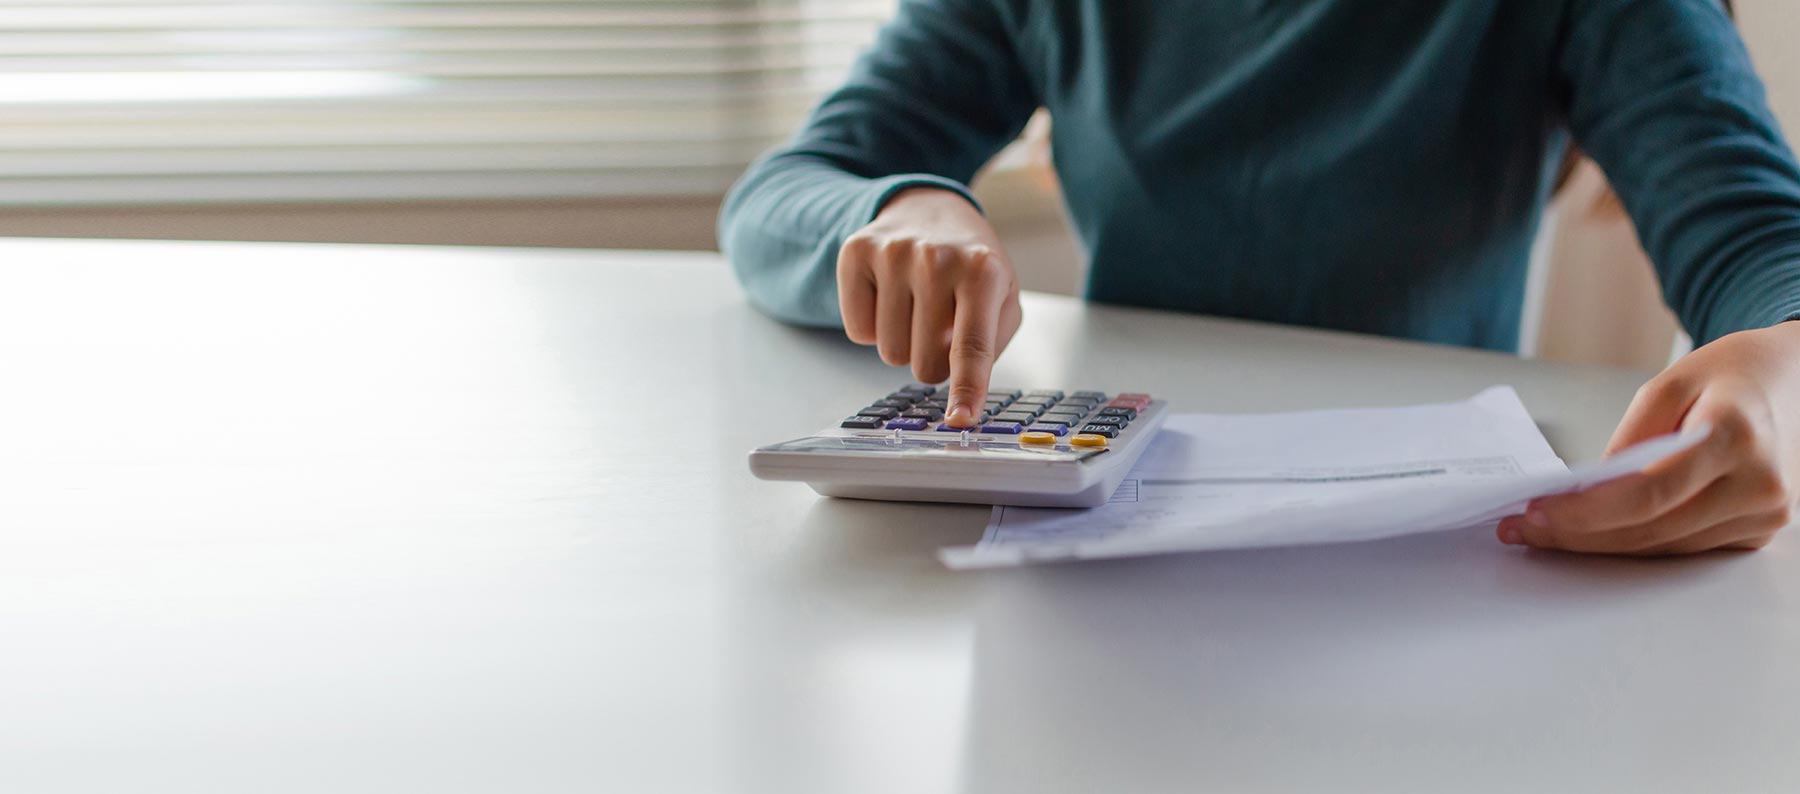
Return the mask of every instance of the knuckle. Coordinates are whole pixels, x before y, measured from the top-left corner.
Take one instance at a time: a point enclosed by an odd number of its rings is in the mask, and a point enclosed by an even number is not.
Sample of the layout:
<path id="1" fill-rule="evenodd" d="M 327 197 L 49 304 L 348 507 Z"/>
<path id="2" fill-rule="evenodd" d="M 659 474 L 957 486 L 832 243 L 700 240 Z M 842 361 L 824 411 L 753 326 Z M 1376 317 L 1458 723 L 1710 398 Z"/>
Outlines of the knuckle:
<path id="1" fill-rule="evenodd" d="M 1650 380 L 1638 388 L 1636 395 L 1640 399 L 1658 402 L 1677 399 L 1692 392 L 1691 385 L 1684 376 L 1665 374 Z"/>
<path id="2" fill-rule="evenodd" d="M 964 360 L 969 360 L 973 359 L 984 360 L 991 358 L 994 353 L 993 344 L 991 340 L 980 334 L 966 332 L 957 334 L 952 341 L 952 348 L 957 358 Z"/>
<path id="3" fill-rule="evenodd" d="M 1748 485 L 1751 498 L 1759 504 L 1774 507 L 1790 507 L 1793 501 L 1789 484 L 1781 472 L 1773 466 L 1763 466 L 1750 473 Z"/>
<path id="4" fill-rule="evenodd" d="M 985 253 L 981 257 L 971 258 L 969 265 L 970 271 L 979 278 L 986 280 L 996 280 L 1007 276 L 1009 268 L 1003 259 L 984 248 Z"/>
<path id="5" fill-rule="evenodd" d="M 915 245 L 915 241 L 910 237 L 902 235 L 884 237 L 877 245 L 877 249 L 884 259 L 896 259 L 910 252 Z"/>
<path id="6" fill-rule="evenodd" d="M 1757 441 L 1753 419 L 1741 410 L 1727 410 L 1713 419 L 1714 432 L 1719 435 L 1722 448 L 1734 453 L 1741 453 L 1753 448 Z"/>
<path id="7" fill-rule="evenodd" d="M 865 229 L 851 234 L 844 241 L 842 248 L 846 250 L 859 251 L 870 251 L 877 245 L 878 239 L 875 234 Z"/>
<path id="8" fill-rule="evenodd" d="M 957 248 L 950 246 L 933 244 L 925 247 L 924 261 L 932 273 L 938 275 L 953 273 L 961 267 L 962 259 Z"/>
<path id="9" fill-rule="evenodd" d="M 913 373 L 918 380 L 923 383 L 935 383 L 943 381 L 947 377 L 948 371 L 945 362 L 937 360 L 929 360 L 922 358 L 916 358 L 913 362 Z"/>
<path id="10" fill-rule="evenodd" d="M 1771 530 L 1783 529 L 1793 523 L 1796 513 L 1796 506 L 1791 502 L 1784 502 L 1771 509 L 1767 515 Z"/>

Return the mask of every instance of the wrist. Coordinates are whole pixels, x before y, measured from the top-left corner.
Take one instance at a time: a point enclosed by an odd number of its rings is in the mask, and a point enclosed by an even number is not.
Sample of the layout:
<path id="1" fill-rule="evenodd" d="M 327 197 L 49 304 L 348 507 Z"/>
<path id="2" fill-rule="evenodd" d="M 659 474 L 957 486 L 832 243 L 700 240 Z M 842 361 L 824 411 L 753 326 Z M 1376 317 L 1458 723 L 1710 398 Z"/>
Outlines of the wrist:
<path id="1" fill-rule="evenodd" d="M 959 192 L 945 187 L 934 185 L 915 185 L 903 188 L 887 197 L 878 211 L 876 217 L 893 212 L 897 213 L 913 211 L 923 208 L 942 209 L 947 203 L 959 209 L 964 207 L 975 209 L 968 199 Z"/>

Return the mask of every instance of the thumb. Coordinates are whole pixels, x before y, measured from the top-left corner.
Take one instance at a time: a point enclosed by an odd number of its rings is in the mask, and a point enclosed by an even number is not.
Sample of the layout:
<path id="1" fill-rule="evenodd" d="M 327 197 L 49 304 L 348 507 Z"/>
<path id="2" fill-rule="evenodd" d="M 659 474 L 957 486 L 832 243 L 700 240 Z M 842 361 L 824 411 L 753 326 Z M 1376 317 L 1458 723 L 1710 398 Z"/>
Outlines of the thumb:
<path id="1" fill-rule="evenodd" d="M 1698 385 L 1682 378 L 1671 377 L 1665 372 L 1641 387 L 1627 409 L 1607 446 L 1605 454 L 1609 456 L 1623 449 L 1649 439 L 1679 430 L 1702 390 Z"/>

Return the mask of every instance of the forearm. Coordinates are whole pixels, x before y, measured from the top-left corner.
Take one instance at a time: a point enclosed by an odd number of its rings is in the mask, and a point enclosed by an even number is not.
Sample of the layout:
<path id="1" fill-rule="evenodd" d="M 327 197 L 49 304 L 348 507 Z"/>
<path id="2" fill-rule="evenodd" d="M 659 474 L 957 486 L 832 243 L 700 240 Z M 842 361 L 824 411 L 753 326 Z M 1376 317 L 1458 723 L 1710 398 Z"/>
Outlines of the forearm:
<path id="1" fill-rule="evenodd" d="M 1570 36 L 1559 63 L 1570 95 L 1570 124 L 1585 149 L 1599 162 L 1629 210 L 1644 247 L 1657 269 L 1666 301 L 1699 345 L 1740 330 L 1765 327 L 1800 313 L 1800 170 L 1766 104 L 1762 86 L 1730 21 L 1716 4 L 1699 0 L 1571 0 Z"/>
<path id="2" fill-rule="evenodd" d="M 966 188 L 955 180 L 928 174 L 901 174 L 870 178 L 856 175 L 825 158 L 783 151 L 756 163 L 730 192 L 721 213 L 718 232 L 720 243 L 753 305 L 786 322 L 819 327 L 841 327 L 834 274 L 838 252 L 847 237 L 873 220 L 889 197 L 912 186 L 936 186 L 967 195 Z"/>

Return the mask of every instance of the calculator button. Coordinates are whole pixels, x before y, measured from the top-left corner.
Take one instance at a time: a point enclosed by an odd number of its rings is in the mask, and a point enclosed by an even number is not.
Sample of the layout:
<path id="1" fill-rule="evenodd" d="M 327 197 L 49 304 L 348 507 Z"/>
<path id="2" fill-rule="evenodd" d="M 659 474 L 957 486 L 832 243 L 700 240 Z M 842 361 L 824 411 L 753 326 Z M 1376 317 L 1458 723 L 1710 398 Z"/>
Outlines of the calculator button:
<path id="1" fill-rule="evenodd" d="M 1148 402 L 1142 402 L 1118 399 L 1109 402 L 1106 407 L 1120 407 L 1129 408 L 1139 412 L 1146 410 L 1149 404 Z"/>
<path id="2" fill-rule="evenodd" d="M 991 386 L 990 396 L 997 395 L 1010 399 L 1021 396 L 1022 392 L 1016 388 L 995 387 Z"/>
<path id="3" fill-rule="evenodd" d="M 1013 422 L 1026 425 L 1032 424 L 1036 421 L 1036 417 L 1032 412 L 1011 411 L 1007 411 L 996 415 L 993 420 L 1001 422 Z"/>
<path id="4" fill-rule="evenodd" d="M 990 413 L 996 413 L 1002 410 L 1006 407 L 1006 403 L 1003 401 L 988 401 L 983 408 Z"/>
<path id="5" fill-rule="evenodd" d="M 1117 416 L 1125 418 L 1127 420 L 1131 420 L 1137 418 L 1137 411 L 1131 408 L 1123 407 L 1108 407 L 1102 409 L 1098 412 L 1100 416 Z"/>
<path id="6" fill-rule="evenodd" d="M 1017 422 L 997 421 L 985 424 L 980 429 L 983 433 L 1006 434 L 1010 435 L 1022 433 L 1024 426 Z"/>
<path id="7" fill-rule="evenodd" d="M 1113 438 L 1117 436 L 1121 429 L 1110 425 L 1089 423 L 1080 429 L 1081 434 L 1090 434 L 1103 436 L 1109 438 Z"/>
<path id="8" fill-rule="evenodd" d="M 1031 404 L 1048 406 L 1057 403 L 1057 399 L 1049 396 L 1032 395 L 1028 394 L 1015 400 L 1013 404 L 1017 405 L 1024 404 Z"/>
<path id="9" fill-rule="evenodd" d="M 1029 444 L 1054 444 L 1058 435 L 1047 432 L 1038 431 L 1023 432 L 1019 438 L 1020 443 Z"/>
<path id="10" fill-rule="evenodd" d="M 940 421 L 943 417 L 943 411 L 938 409 L 916 407 L 905 411 L 901 414 L 902 418 L 921 418 L 931 422 Z"/>
<path id="11" fill-rule="evenodd" d="M 946 423 L 937 428 L 938 430 L 951 431 L 959 431 L 964 430 L 979 431 L 981 424 L 989 420 L 990 415 L 984 412 L 977 416 L 974 424 L 965 428 L 952 427 Z"/>
<path id="12" fill-rule="evenodd" d="M 1029 431 L 1046 433 L 1059 437 L 1067 434 L 1070 425 L 1059 423 L 1039 423 L 1030 426 Z"/>
<path id="13" fill-rule="evenodd" d="M 1115 400 L 1128 400 L 1150 402 L 1152 399 L 1151 395 L 1144 393 L 1121 393 L 1115 396 Z"/>
<path id="14" fill-rule="evenodd" d="M 1085 413 L 1078 413 L 1054 411 L 1046 413 L 1039 417 L 1039 421 L 1046 422 L 1052 422 L 1073 425 L 1080 423 Z"/>
<path id="15" fill-rule="evenodd" d="M 892 430 L 923 431 L 927 428 L 928 421 L 922 418 L 900 418 L 889 421 L 886 425 L 886 428 Z"/>
<path id="16" fill-rule="evenodd" d="M 857 412 L 860 416 L 878 417 L 882 419 L 891 419 L 897 417 L 901 412 L 893 407 L 877 406 L 872 406 Z"/>
<path id="17" fill-rule="evenodd" d="M 1090 425 L 1103 425 L 1110 426 L 1122 429 L 1129 422 L 1125 417 L 1113 415 L 1103 415 L 1094 417 L 1088 420 Z"/>
<path id="18" fill-rule="evenodd" d="M 1026 393 L 1026 397 L 1045 397 L 1049 398 L 1049 402 L 1054 402 L 1061 399 L 1065 396 L 1063 391 L 1057 390 L 1033 390 Z"/>
<path id="19" fill-rule="evenodd" d="M 902 387 L 897 391 L 908 392 L 913 392 L 925 395 L 931 395 L 937 393 L 937 387 L 931 385 L 919 384 L 909 384 Z"/>
<path id="20" fill-rule="evenodd" d="M 1096 391 L 1077 391 L 1067 395 L 1072 399 L 1076 398 L 1085 399 L 1096 401 L 1104 401 L 1108 398 L 1104 392 Z"/>
<path id="21" fill-rule="evenodd" d="M 1101 447 L 1107 446 L 1109 440 L 1106 436 L 1099 434 L 1088 434 L 1084 433 L 1072 436 L 1069 442 L 1072 446 Z"/>
<path id="22" fill-rule="evenodd" d="M 846 419 L 840 424 L 840 428 L 851 429 L 879 429 L 882 425 L 884 420 L 878 417 L 857 415 Z"/>
<path id="23" fill-rule="evenodd" d="M 885 399 L 877 400 L 870 405 L 873 407 L 889 407 L 898 409 L 903 411 L 911 407 L 913 401 L 905 399 L 896 399 L 891 397 Z"/>

